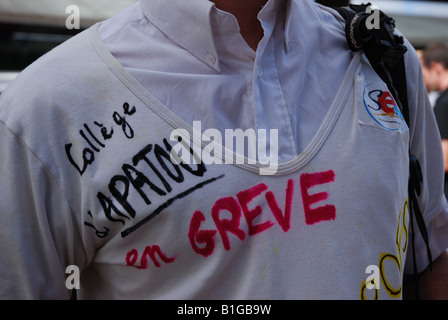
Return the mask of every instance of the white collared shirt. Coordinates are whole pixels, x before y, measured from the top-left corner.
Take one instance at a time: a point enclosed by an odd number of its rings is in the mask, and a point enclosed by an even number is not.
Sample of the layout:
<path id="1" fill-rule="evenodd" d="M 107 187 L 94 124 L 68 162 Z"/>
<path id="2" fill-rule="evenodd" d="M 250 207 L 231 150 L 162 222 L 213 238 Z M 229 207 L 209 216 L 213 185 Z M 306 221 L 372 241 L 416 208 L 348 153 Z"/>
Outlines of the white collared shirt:
<path id="1" fill-rule="evenodd" d="M 333 15 L 309 1 L 291 0 L 286 11 L 279 9 L 277 19 L 272 19 L 275 6 L 285 2 L 271 0 L 260 14 L 267 34 L 256 53 L 249 49 L 237 31 L 235 19 L 203 0 L 193 0 L 176 9 L 174 0 L 147 0 L 129 9 L 101 26 L 101 37 L 121 64 L 113 57 L 100 38 L 97 25 L 64 43 L 31 65 L 0 96 L 0 252 L 8 259 L 0 259 L 0 298 L 66 298 L 72 286 L 66 272 L 73 266 L 80 268 L 81 298 L 99 299 L 313 299 L 401 298 L 402 276 L 412 270 L 411 241 L 410 213 L 407 209 L 408 181 L 408 145 L 421 162 L 424 186 L 419 201 L 427 225 L 433 258 L 448 247 L 448 208 L 442 192 L 443 159 L 435 119 L 424 88 L 418 56 L 411 49 L 405 56 L 409 82 L 410 130 L 398 114 L 372 113 L 379 101 L 378 91 L 389 93 L 360 51 L 345 70 L 344 63 L 351 53 L 344 49 L 343 28 Z M 192 132 L 190 121 L 200 119 L 205 127 L 279 128 L 282 159 L 288 159 L 308 145 L 295 159 L 279 164 L 275 175 L 260 175 L 258 164 L 216 163 L 212 162 L 173 164 L 168 153 L 176 146 L 170 134 L 179 127 Z M 428 265 L 425 243 L 416 231 L 415 246 L 419 272 Z M 379 292 L 368 291 L 366 267 L 380 269 Z M 180 23 L 176 25 L 164 24 L 164 19 Z M 319 130 L 307 144 L 323 117 Z"/>
<path id="2" fill-rule="evenodd" d="M 323 120 L 339 88 L 352 57 L 345 45 L 345 36 L 342 28 L 335 28 L 335 21 L 340 18 L 329 9 L 324 14 L 322 8 L 309 0 L 303 1 L 299 6 L 295 1 L 269 0 L 258 15 L 265 33 L 255 53 L 246 43 L 240 33 L 238 23 L 234 16 L 216 8 L 212 2 L 204 0 L 192 0 L 186 5 L 182 2 L 174 0 L 143 0 L 112 19 L 103 23 L 99 29 L 100 35 L 108 48 L 121 64 L 150 92 L 166 106 L 190 125 L 195 121 L 201 121 L 202 129 L 215 128 L 222 132 L 226 129 L 278 129 L 278 162 L 285 162 L 295 157 L 309 144 Z"/>

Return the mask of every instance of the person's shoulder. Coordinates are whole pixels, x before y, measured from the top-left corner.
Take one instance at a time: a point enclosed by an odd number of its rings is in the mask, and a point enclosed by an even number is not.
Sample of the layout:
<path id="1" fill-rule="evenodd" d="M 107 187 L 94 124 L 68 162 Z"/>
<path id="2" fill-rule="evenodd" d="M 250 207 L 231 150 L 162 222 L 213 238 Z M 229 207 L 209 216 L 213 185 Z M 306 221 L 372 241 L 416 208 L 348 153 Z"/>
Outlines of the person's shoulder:
<path id="1" fill-rule="evenodd" d="M 445 91 L 441 93 L 437 100 L 437 103 L 443 104 L 443 106 L 448 107 L 448 89 L 445 90 Z"/>
<path id="2" fill-rule="evenodd" d="M 83 89 L 91 86 L 99 75 L 98 71 L 101 64 L 89 38 L 90 28 L 73 37 L 44 55 L 38 59 L 22 71 L 0 96 L 0 121 L 13 129 L 21 128 L 35 122 L 36 120 L 63 110 L 67 110 L 74 100 L 79 100 L 83 95 Z"/>
<path id="3" fill-rule="evenodd" d="M 447 89 L 439 95 L 435 102 L 434 108 L 434 112 L 438 121 L 442 121 L 444 126 L 445 125 L 447 120 L 448 120 L 448 89 Z M 442 126 L 440 122 L 439 127 Z"/>
<path id="4" fill-rule="evenodd" d="M 17 77 L 7 88 L 2 96 L 2 100 L 16 95 L 17 91 L 26 90 L 28 96 L 36 91 L 48 93 L 46 89 L 60 87 L 62 81 L 74 74 L 74 70 L 79 69 L 81 63 L 88 63 L 84 56 L 86 55 L 84 48 L 88 40 L 84 32 L 75 36 L 43 55 L 19 73 Z"/>

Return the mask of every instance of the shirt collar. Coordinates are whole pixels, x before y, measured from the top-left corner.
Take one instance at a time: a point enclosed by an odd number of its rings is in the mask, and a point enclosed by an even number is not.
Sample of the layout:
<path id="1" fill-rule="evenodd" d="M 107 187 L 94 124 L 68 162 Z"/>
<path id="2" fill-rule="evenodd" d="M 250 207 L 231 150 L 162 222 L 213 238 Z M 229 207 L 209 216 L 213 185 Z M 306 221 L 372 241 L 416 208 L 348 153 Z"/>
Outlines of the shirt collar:
<path id="1" fill-rule="evenodd" d="M 185 5 L 186 2 L 181 0 L 141 0 L 140 3 L 143 14 L 158 28 L 166 35 L 197 58 L 211 67 L 219 71 L 219 61 L 214 39 L 214 33 L 235 32 L 239 32 L 239 27 L 237 21 L 233 16 L 218 10 L 212 2 L 207 0 L 188 0 L 188 5 Z M 284 26 L 284 30 L 285 50 L 287 50 L 288 36 L 290 20 L 289 13 L 295 0 L 269 0 L 260 13 L 260 18 L 267 19 L 275 19 L 276 14 L 272 14 L 278 9 L 279 4 L 288 1 L 286 18 Z"/>
<path id="2" fill-rule="evenodd" d="M 285 50 L 287 53 L 288 48 L 291 19 L 291 14 L 295 1 L 293 0 L 269 0 L 266 4 L 262 9 L 258 17 L 262 22 L 262 24 L 265 29 L 265 33 L 269 28 L 271 32 L 277 23 L 277 19 L 283 19 L 283 37 Z M 264 21 L 267 23 L 263 23 Z M 303 1 L 305 0 L 298 0 Z"/>
<path id="3" fill-rule="evenodd" d="M 187 2 L 182 0 L 140 0 L 141 8 L 144 15 L 158 28 L 171 39 L 194 55 L 199 59 L 217 70 L 218 66 L 217 52 L 214 44 L 210 21 L 210 12 L 214 4 L 205 0 L 188 0 L 188 5 Z"/>

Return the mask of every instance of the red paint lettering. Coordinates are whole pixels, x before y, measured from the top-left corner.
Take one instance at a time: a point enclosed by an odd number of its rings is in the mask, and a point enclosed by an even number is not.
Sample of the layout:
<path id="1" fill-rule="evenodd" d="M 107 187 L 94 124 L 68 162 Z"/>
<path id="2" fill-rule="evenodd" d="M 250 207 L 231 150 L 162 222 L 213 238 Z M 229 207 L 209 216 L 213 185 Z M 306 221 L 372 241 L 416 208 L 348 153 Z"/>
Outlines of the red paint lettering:
<path id="1" fill-rule="evenodd" d="M 279 225 L 285 233 L 291 229 L 291 219 L 295 186 L 294 179 L 288 179 L 284 205 L 284 210 L 281 209 L 276 197 L 266 184 L 262 183 L 237 193 L 236 197 L 225 197 L 217 200 L 211 209 L 211 215 L 217 230 L 201 230 L 201 225 L 206 219 L 205 215 L 199 210 L 195 211 L 191 218 L 188 236 L 191 245 L 195 253 L 208 257 L 214 252 L 216 245 L 216 235 L 218 231 L 226 251 L 232 250 L 229 235 L 231 233 L 243 241 L 247 235 L 240 227 L 242 212 L 248 227 L 248 235 L 252 236 L 263 232 L 271 228 L 275 223 L 271 220 L 260 221 L 263 211 L 262 204 L 256 205 L 263 198 L 255 199 L 263 194 L 267 204 Z M 330 195 L 326 192 L 310 193 L 309 191 L 313 186 L 329 183 L 335 180 L 334 171 L 330 170 L 325 172 L 305 173 L 300 176 L 300 184 L 306 224 L 311 225 L 323 221 L 336 219 L 336 209 L 334 205 L 329 204 L 317 207 L 313 204 L 326 200 Z M 127 257 L 128 264 L 135 264 L 138 254 L 131 251 Z"/>
<path id="2" fill-rule="evenodd" d="M 133 249 L 127 253 L 126 258 L 126 262 L 127 266 L 134 266 L 136 261 L 138 257 L 138 251 L 135 249 Z M 135 268 L 139 268 L 138 266 Z"/>
<path id="3" fill-rule="evenodd" d="M 306 224 L 311 225 L 323 221 L 330 220 L 334 220 L 336 216 L 336 209 L 334 205 L 327 205 L 315 208 L 311 208 L 311 205 L 320 201 L 326 200 L 329 196 L 327 192 L 322 192 L 310 195 L 308 191 L 311 187 L 321 184 L 329 183 L 334 181 L 335 176 L 334 171 L 330 170 L 325 172 L 320 172 L 309 174 L 310 173 L 305 173 L 300 176 L 301 192 L 305 215 L 305 220 Z"/>
<path id="4" fill-rule="evenodd" d="M 156 253 L 159 258 L 165 263 L 170 263 L 174 262 L 177 256 L 170 258 L 162 251 L 158 245 L 151 246 L 146 246 L 140 260 L 140 266 L 134 266 L 138 258 L 138 251 L 135 249 L 133 249 L 127 253 L 126 258 L 126 262 L 127 266 L 132 266 L 138 269 L 148 269 L 148 262 L 147 257 L 149 256 L 153 263 L 155 267 L 160 268 L 161 265 L 156 256 Z"/>
<path id="5" fill-rule="evenodd" d="M 380 103 L 382 108 L 381 108 L 386 114 L 393 115 L 394 113 L 394 109 L 393 107 L 389 107 L 389 105 L 396 106 L 391 94 L 388 92 L 383 92 L 378 99 L 379 104 Z"/>
<path id="6" fill-rule="evenodd" d="M 288 232 L 290 228 L 290 222 L 292 203 L 294 191 L 294 180 L 288 180 L 286 192 L 285 208 L 284 215 L 279 207 L 275 197 L 272 191 L 268 191 L 265 196 L 269 206 L 274 216 L 284 232 Z"/>
<path id="7" fill-rule="evenodd" d="M 232 197 L 226 197 L 217 200 L 213 206 L 211 210 L 211 214 L 214 221 L 221 236 L 225 250 L 231 250 L 230 242 L 228 237 L 227 232 L 230 232 L 237 236 L 241 240 L 245 240 L 245 235 L 244 231 L 239 228 L 241 216 L 241 210 L 239 205 L 237 201 Z M 230 212 L 232 216 L 232 220 L 226 219 L 220 219 L 220 211 L 225 210 Z"/>
<path id="8" fill-rule="evenodd" d="M 239 192 L 237 195 L 240 204 L 248 225 L 248 234 L 252 236 L 253 235 L 260 233 L 268 229 L 274 225 L 270 220 L 266 221 L 263 223 L 255 225 L 253 222 L 255 218 L 261 214 L 262 210 L 260 206 L 256 206 L 255 208 L 251 210 L 248 208 L 248 204 L 256 197 L 268 188 L 268 186 L 263 183 L 261 183 L 253 187 L 244 191 Z"/>
<path id="9" fill-rule="evenodd" d="M 196 253 L 207 257 L 213 253 L 215 246 L 215 241 L 214 237 L 217 231 L 215 230 L 203 230 L 199 231 L 201 225 L 204 220 L 205 222 L 205 217 L 203 213 L 199 211 L 195 211 L 191 220 L 188 235 L 191 244 L 193 249 Z M 197 245 L 197 243 L 204 244 L 206 245 L 202 248 Z"/>

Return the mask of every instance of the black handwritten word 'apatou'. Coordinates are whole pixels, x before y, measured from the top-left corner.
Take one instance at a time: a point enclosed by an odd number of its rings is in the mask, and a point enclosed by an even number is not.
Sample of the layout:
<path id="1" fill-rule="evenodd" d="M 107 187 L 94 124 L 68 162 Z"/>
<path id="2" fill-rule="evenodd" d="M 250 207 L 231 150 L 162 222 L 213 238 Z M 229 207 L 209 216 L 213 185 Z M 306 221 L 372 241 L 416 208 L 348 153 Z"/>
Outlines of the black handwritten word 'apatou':
<path id="1" fill-rule="evenodd" d="M 82 161 L 77 162 L 72 155 L 72 150 L 73 144 L 69 143 L 65 145 L 65 150 L 68 158 L 73 167 L 82 175 L 86 171 L 87 167 L 95 161 L 95 153 L 98 153 L 106 147 L 107 140 L 111 139 L 115 133 L 113 125 L 108 129 L 105 125 L 94 120 L 93 124 L 97 129 L 97 133 L 95 134 L 90 126 L 86 123 L 83 124 L 83 129 L 79 130 L 80 137 L 89 145 L 82 150 Z M 134 137 L 134 131 L 127 121 L 126 116 L 132 116 L 136 111 L 135 106 L 131 107 L 126 101 L 123 105 L 123 115 L 116 111 L 113 113 L 112 118 L 115 124 L 119 126 L 126 138 L 131 139 Z"/>
<path id="2" fill-rule="evenodd" d="M 120 234 L 123 238 L 132 233 L 153 219 L 174 203 L 183 198 L 224 177 L 224 175 L 213 177 L 204 176 L 207 170 L 203 163 L 192 165 L 183 163 L 175 164 L 171 162 L 170 155 L 172 148 L 167 139 L 163 139 L 163 144 L 148 144 L 130 158 L 128 162 L 122 164 L 121 170 L 111 177 L 107 185 L 107 190 L 100 191 L 95 195 L 102 210 L 98 211 L 110 222 L 122 224 L 124 228 Z M 97 237 L 104 238 L 109 235 L 110 227 L 95 225 L 93 213 L 88 212 L 92 222 L 85 221 L 84 225 L 93 229 Z M 193 177 L 198 178 L 195 184 L 183 183 Z M 193 157 L 198 158 L 192 147 L 186 146 Z M 143 203 L 147 206 L 143 213 L 138 209 Z M 185 142 L 178 138 L 181 143 Z"/>

